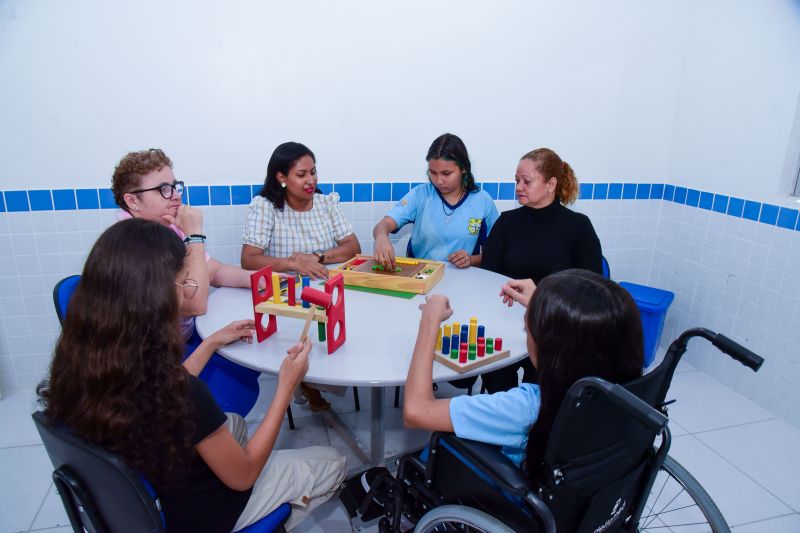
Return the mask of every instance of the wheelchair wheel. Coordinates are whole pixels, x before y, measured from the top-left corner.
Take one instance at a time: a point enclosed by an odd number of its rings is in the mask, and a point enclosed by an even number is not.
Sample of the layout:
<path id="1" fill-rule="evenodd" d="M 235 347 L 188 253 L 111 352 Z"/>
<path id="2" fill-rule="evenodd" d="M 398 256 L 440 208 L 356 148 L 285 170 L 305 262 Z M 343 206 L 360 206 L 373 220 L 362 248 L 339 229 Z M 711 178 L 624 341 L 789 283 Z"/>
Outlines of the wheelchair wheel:
<path id="1" fill-rule="evenodd" d="M 698 532 L 729 533 L 730 529 L 718 508 L 706 491 L 686 469 L 668 455 L 656 478 L 639 522 L 638 531 L 651 531 Z"/>
<path id="2" fill-rule="evenodd" d="M 414 529 L 414 533 L 466 532 L 485 533 L 514 533 L 514 530 L 510 528 L 497 519 L 479 510 L 467 506 L 455 505 L 444 505 L 433 509 L 426 513 L 419 521 Z"/>

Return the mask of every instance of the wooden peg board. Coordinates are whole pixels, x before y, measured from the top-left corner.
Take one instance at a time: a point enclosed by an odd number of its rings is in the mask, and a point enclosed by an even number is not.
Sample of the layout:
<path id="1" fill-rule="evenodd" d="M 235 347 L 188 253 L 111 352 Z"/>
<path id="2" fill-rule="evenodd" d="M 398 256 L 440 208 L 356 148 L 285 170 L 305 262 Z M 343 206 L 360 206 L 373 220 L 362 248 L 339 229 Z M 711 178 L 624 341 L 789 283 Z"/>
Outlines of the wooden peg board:
<path id="1" fill-rule="evenodd" d="M 373 288 L 421 294 L 427 294 L 444 275 L 445 263 L 424 259 L 396 257 L 396 261 L 400 270 L 395 272 L 372 269 L 378 265 L 374 260 L 372 256 L 358 255 L 351 260 L 332 270 L 332 272 L 341 272 L 344 276 L 345 284 Z"/>
<path id="2" fill-rule="evenodd" d="M 434 352 L 434 360 L 459 373 L 464 373 L 471 370 L 485 366 L 499 360 L 507 358 L 510 353 L 509 349 L 490 354 L 486 354 L 482 357 L 477 357 L 473 360 L 468 360 L 464 363 L 459 363 L 459 359 L 451 359 L 449 355 L 446 355 L 439 352 Z"/>

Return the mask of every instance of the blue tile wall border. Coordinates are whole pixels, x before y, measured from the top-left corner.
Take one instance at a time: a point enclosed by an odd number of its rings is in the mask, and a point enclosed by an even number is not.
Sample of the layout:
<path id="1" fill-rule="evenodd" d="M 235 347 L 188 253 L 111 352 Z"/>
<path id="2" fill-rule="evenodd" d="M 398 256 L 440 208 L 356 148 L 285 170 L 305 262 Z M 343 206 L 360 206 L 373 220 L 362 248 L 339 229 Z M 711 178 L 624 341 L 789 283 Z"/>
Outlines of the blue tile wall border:
<path id="1" fill-rule="evenodd" d="M 30 209 L 28 201 L 28 196 L 26 191 L 5 191 L 4 193 L 7 212 L 18 212 L 29 211 Z"/>
<path id="2" fill-rule="evenodd" d="M 353 183 L 335 183 L 333 186 L 333 190 L 339 194 L 341 202 L 353 202 Z"/>
<path id="3" fill-rule="evenodd" d="M 98 192 L 99 192 L 100 208 L 105 209 L 118 209 L 113 193 L 111 189 L 99 189 Z"/>
<path id="4" fill-rule="evenodd" d="M 52 192 L 53 202 L 55 210 L 73 210 L 77 209 L 75 191 L 71 189 L 65 190 L 53 190 Z"/>
<path id="5" fill-rule="evenodd" d="M 353 200 L 356 202 L 372 202 L 372 183 L 356 183 L 353 187 Z"/>
<path id="6" fill-rule="evenodd" d="M 79 210 L 90 209 L 99 209 L 99 204 L 98 189 L 78 189 L 75 191 L 78 207 Z"/>
<path id="7" fill-rule="evenodd" d="M 29 190 L 28 193 L 31 211 L 48 211 L 53 210 L 52 196 L 50 190 Z"/>
<path id="8" fill-rule="evenodd" d="M 800 231 L 800 210 L 670 184 L 654 183 L 587 182 L 580 184 L 579 198 L 583 201 L 624 200 L 660 200 L 673 202 L 734 217 L 741 218 L 786 229 Z M 117 209 L 111 189 L 82 188 L 78 189 L 9 190 L 0 192 L 0 212 L 60 211 L 106 209 Z M 426 182 L 401 182 L 388 181 L 363 183 L 319 183 L 318 187 L 324 195 L 334 191 L 340 194 L 340 202 L 379 202 L 398 201 L 411 190 Z M 233 185 L 189 186 L 182 203 L 201 206 L 248 205 L 253 197 L 259 193 L 263 185 L 259 183 L 251 185 Z M 516 199 L 514 182 L 508 181 L 485 181 L 476 184 L 494 200 L 512 200 Z"/>
<path id="9" fill-rule="evenodd" d="M 210 201 L 211 205 L 231 205 L 231 191 L 230 186 L 210 186 Z"/>
<path id="10" fill-rule="evenodd" d="M 232 205 L 248 205 L 253 197 L 252 188 L 246 185 L 235 185 L 231 187 L 231 201 Z"/>

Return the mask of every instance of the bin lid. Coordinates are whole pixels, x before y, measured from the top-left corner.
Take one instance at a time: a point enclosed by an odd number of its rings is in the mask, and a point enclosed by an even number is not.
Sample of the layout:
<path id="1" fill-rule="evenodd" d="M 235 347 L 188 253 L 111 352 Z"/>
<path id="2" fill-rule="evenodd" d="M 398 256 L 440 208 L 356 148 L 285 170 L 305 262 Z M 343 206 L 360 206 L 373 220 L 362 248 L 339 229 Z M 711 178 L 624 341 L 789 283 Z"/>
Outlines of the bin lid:
<path id="1" fill-rule="evenodd" d="M 620 282 L 619 284 L 631 294 L 640 309 L 657 312 L 665 311 L 670 305 L 674 298 L 674 293 L 666 290 L 628 282 Z"/>

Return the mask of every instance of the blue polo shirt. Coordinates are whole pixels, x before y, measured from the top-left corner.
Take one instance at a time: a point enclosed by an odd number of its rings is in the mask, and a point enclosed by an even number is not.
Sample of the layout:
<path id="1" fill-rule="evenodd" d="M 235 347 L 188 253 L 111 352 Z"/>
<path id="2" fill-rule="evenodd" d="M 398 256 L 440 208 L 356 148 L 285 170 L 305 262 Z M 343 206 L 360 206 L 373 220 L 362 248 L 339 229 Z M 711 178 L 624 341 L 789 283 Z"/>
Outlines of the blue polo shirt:
<path id="1" fill-rule="evenodd" d="M 397 223 L 398 229 L 410 222 L 414 224 L 407 253 L 412 257 L 425 258 L 446 262 L 449 255 L 458 250 L 464 250 L 471 255 L 480 254 L 480 247 L 499 216 L 499 212 L 490 196 L 484 191 L 480 190 L 471 192 L 463 197 L 459 203 L 453 206 L 447 203 L 436 188 L 429 182 L 414 188 L 386 214 Z"/>
<path id="2" fill-rule="evenodd" d="M 501 446 L 503 453 L 517 465 L 520 466 L 525 455 L 529 428 L 538 418 L 541 402 L 539 385 L 524 383 L 508 391 L 492 394 L 464 395 L 455 397 L 450 400 L 449 411 L 455 434 L 459 437 Z"/>

